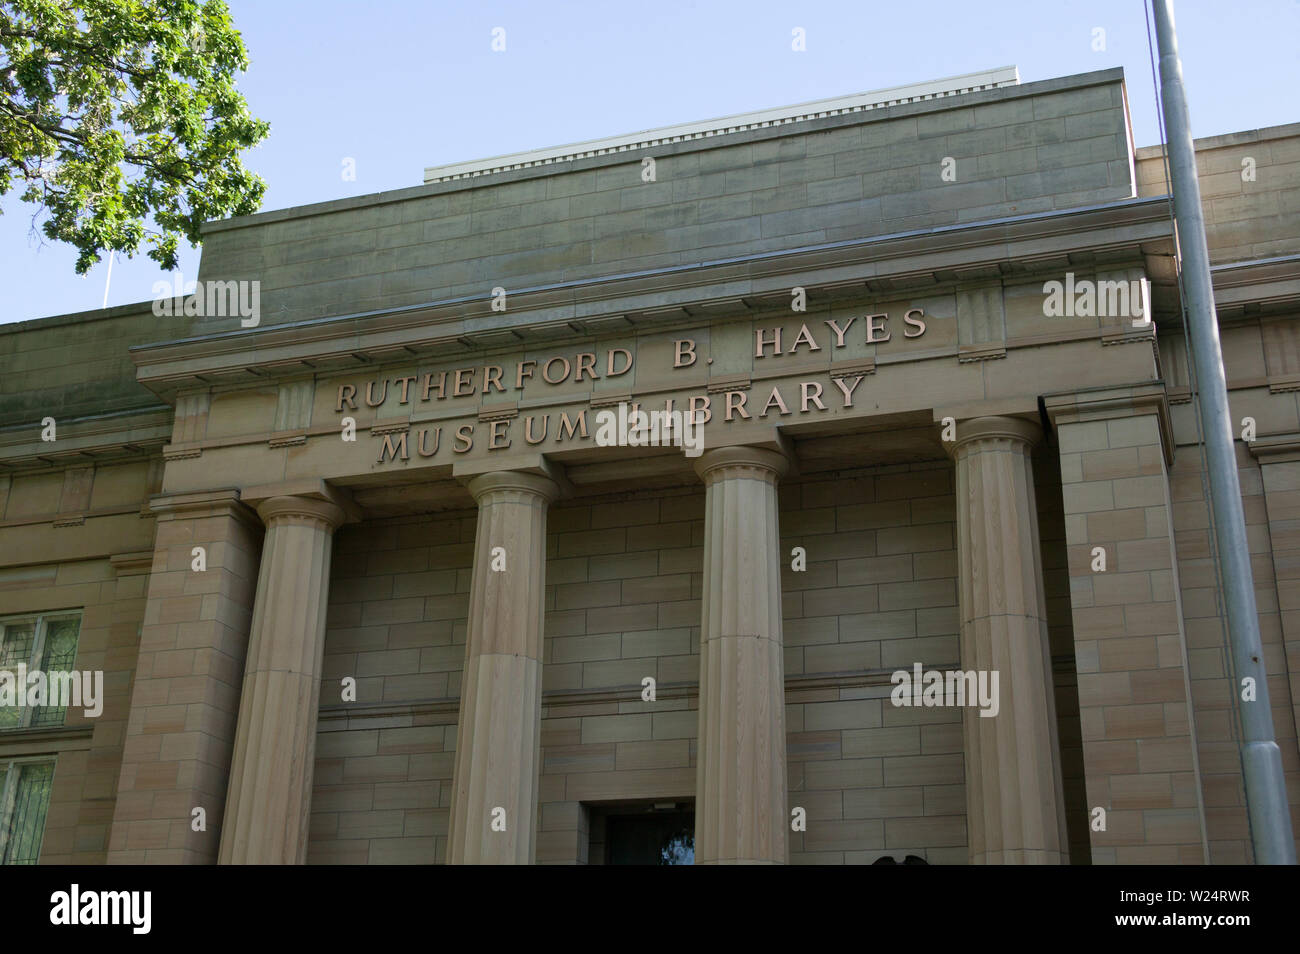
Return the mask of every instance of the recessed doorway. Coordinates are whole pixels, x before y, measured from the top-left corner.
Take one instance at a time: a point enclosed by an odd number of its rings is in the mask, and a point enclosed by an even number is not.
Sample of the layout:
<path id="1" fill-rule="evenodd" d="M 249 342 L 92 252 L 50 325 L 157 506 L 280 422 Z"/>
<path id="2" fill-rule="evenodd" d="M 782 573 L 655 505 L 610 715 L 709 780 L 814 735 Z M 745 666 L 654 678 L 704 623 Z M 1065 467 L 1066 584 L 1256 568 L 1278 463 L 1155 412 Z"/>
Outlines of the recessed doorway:
<path id="1" fill-rule="evenodd" d="M 585 805 L 589 822 L 589 863 L 612 865 L 690 865 L 694 863 L 694 818 L 693 803 L 688 801 L 642 801 Z"/>

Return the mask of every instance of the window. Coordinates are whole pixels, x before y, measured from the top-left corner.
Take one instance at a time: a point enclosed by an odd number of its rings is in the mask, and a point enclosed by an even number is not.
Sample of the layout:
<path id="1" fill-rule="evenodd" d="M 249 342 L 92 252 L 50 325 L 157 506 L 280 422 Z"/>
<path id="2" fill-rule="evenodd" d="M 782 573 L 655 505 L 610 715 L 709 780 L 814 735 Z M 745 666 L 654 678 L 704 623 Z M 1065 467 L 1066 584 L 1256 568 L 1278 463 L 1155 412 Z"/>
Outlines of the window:
<path id="1" fill-rule="evenodd" d="M 54 771 L 54 760 L 45 759 L 16 759 L 0 763 L 0 864 L 36 864 L 39 857 Z"/>
<path id="2" fill-rule="evenodd" d="M 0 619 L 0 671 L 10 671 L 18 681 L 19 665 L 25 666 L 27 672 L 43 671 L 48 679 L 52 673 L 71 672 L 76 655 L 81 618 L 79 612 Z M 61 705 L 22 706 L 16 705 L 0 705 L 0 729 L 30 728 L 60 726 L 64 723 L 65 707 Z"/>
<path id="3" fill-rule="evenodd" d="M 0 618 L 0 673 L 5 673 L 0 702 L 0 742 L 13 742 L 0 748 L 0 864 L 36 864 L 40 856 L 58 749 L 67 743 L 66 733 L 79 731 L 64 728 L 67 700 L 57 686 L 67 689 L 67 679 L 55 679 L 60 672 L 77 676 L 73 668 L 76 659 L 81 619 L 80 611 L 63 612 Z M 52 729 L 63 741 L 46 739 L 50 732 L 36 737 L 47 740 L 54 751 L 39 755 L 33 754 L 33 733 L 17 732 L 5 738 L 5 730 L 33 730 Z M 46 689 L 45 704 L 30 704 L 25 694 L 34 687 L 29 677 L 32 672 L 42 672 Z M 78 690 L 73 698 L 82 698 Z"/>

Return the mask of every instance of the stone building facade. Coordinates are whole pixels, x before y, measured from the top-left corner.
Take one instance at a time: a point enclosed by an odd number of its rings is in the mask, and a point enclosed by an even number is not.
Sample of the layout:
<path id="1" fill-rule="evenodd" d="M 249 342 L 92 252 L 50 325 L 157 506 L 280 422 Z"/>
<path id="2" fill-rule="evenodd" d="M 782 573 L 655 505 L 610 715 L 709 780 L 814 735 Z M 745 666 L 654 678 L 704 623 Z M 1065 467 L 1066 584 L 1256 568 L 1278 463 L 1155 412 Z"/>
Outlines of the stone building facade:
<path id="1" fill-rule="evenodd" d="M 5 664 L 102 673 L 101 711 L 13 706 L 0 727 L 0 859 L 48 863 L 600 863 L 639 858 L 674 831 L 700 862 L 1249 863 L 1231 674 L 1219 609 L 1161 150 L 1134 147 L 1121 70 L 1021 84 L 1012 70 L 426 172 L 423 186 L 209 224 L 198 289 L 256 290 L 254 313 L 155 302 L 0 326 L 0 623 Z M 1276 731 L 1294 804 L 1300 797 L 1300 124 L 1198 141 L 1202 189 Z M 898 673 L 997 673 L 996 713 L 897 694 Z M 699 446 L 643 446 L 608 423 L 638 409 L 695 413 Z"/>

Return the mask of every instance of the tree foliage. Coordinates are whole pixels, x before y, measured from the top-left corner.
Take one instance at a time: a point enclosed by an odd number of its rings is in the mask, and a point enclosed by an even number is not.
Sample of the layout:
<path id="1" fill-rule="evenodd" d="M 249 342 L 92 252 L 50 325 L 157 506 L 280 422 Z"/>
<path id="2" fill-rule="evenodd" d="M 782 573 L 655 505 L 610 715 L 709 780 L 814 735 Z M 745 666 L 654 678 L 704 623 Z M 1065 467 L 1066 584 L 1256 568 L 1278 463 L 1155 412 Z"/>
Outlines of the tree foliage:
<path id="1" fill-rule="evenodd" d="M 236 75 L 248 69 L 247 53 L 223 0 L 0 0 L 0 197 L 17 189 L 22 200 L 37 206 L 45 236 L 78 248 L 77 273 L 84 273 L 109 249 L 133 255 L 146 243 L 149 256 L 166 269 L 176 268 L 179 238 L 197 245 L 204 220 L 255 212 L 265 191 L 265 181 L 242 167 L 239 154 L 267 136 L 269 124 L 252 117 L 236 85 Z"/>

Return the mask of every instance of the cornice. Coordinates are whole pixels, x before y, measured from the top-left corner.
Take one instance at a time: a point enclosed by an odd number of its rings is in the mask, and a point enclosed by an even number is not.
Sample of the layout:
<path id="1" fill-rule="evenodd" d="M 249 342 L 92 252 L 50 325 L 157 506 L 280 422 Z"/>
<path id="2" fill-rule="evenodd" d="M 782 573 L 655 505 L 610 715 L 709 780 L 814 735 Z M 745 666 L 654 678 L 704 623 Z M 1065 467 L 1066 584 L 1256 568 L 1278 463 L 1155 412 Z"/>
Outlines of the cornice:
<path id="1" fill-rule="evenodd" d="M 151 572 L 154 556 L 154 551 L 150 550 L 114 554 L 109 557 L 110 564 L 118 576 L 124 576 L 137 575 Z"/>
<path id="2" fill-rule="evenodd" d="M 540 166 L 558 165 L 562 167 L 574 161 L 592 157 L 661 147 L 691 140 L 711 139 L 710 147 L 728 146 L 739 133 L 922 102 L 933 103 L 937 100 L 1019 85 L 1018 69 L 1010 66 L 918 83 L 664 127 L 563 145 L 425 168 L 424 179 L 426 183 L 490 176 L 503 172 Z M 806 132 L 806 127 L 789 130 L 792 135 Z"/>
<path id="3" fill-rule="evenodd" d="M 1221 322 L 1246 315 L 1282 311 L 1291 308 L 1300 309 L 1300 254 L 1242 262 L 1225 263 L 1211 267 L 1216 314 Z"/>
<path id="4" fill-rule="evenodd" d="M 1262 464 L 1293 462 L 1300 461 L 1300 433 L 1288 433 L 1290 434 L 1260 435 L 1253 441 L 1247 442 L 1248 451 Z"/>
<path id="5" fill-rule="evenodd" d="M 1069 263 L 1072 256 L 1100 251 L 1111 257 L 1128 249 L 1135 258 L 1171 236 L 1166 204 L 1161 199 L 1128 199 L 1104 205 L 934 228 L 516 290 L 509 313 L 492 312 L 490 295 L 456 298 L 414 306 L 330 317 L 132 347 L 139 382 L 167 400 L 182 388 L 275 378 L 279 375 L 356 369 L 396 360 L 409 361 L 532 342 L 727 318 L 787 307 L 792 283 L 825 297 L 861 297 L 923 287 L 927 294 L 971 280 L 1041 271 Z"/>
<path id="6" fill-rule="evenodd" d="M 0 731 L 0 758 L 9 758 L 90 750 L 94 730 L 94 724 L 84 723 L 72 725 L 16 729 Z"/>
<path id="7" fill-rule="evenodd" d="M 322 705 L 319 710 L 320 723 L 345 722 L 350 724 L 335 729 L 355 728 L 366 719 L 387 719 L 418 716 L 434 717 L 439 723 L 444 719 L 455 720 L 459 706 L 459 697 L 441 697 L 399 702 L 359 703 Z M 873 688 L 887 695 L 894 685 L 891 678 L 898 667 L 867 670 L 851 670 L 811 674 L 787 674 L 784 681 L 786 695 L 803 692 L 823 692 L 835 695 L 828 700 L 838 699 L 838 692 L 843 689 Z M 542 704 L 549 710 L 565 707 L 608 706 L 641 701 L 642 686 L 638 684 L 624 687 L 585 689 L 549 689 L 542 692 Z M 698 697 L 698 683 L 692 682 L 659 682 L 656 687 L 656 700 L 680 699 L 693 700 Z M 1073 657 L 1053 657 L 1053 666 L 1063 672 L 1073 672 Z M 944 671 L 958 667 L 956 661 L 941 663 L 927 663 L 925 669 Z"/>
<path id="8" fill-rule="evenodd" d="M 99 415 L 59 419 L 55 414 L 57 440 L 49 442 L 41 440 L 42 427 L 39 421 L 0 428 L 0 473 L 102 463 L 157 455 L 172 436 L 174 410 L 165 404 Z"/>

